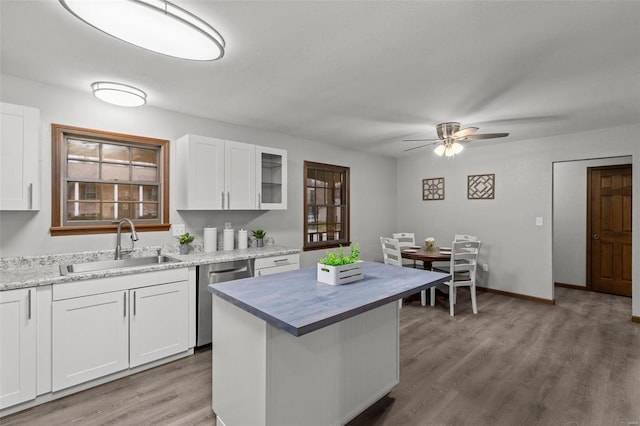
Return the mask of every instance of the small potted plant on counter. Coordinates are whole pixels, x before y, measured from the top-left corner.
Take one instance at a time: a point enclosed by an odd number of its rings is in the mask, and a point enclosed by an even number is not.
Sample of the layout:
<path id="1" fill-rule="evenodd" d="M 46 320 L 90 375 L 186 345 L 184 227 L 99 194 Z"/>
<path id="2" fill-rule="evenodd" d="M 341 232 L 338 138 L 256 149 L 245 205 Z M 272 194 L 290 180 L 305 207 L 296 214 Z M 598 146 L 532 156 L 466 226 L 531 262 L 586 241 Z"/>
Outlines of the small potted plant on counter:
<path id="1" fill-rule="evenodd" d="M 359 255 L 360 251 L 358 243 L 351 244 L 351 252 L 349 256 L 345 256 L 344 249 L 341 245 L 338 253 L 332 252 L 328 252 L 324 258 L 319 259 L 317 266 L 317 277 L 318 281 L 332 285 L 339 285 L 349 283 L 363 279 L 364 275 L 362 264 Z"/>
<path id="2" fill-rule="evenodd" d="M 187 231 L 187 233 L 181 235 L 177 237 L 180 245 L 180 254 L 188 254 L 190 245 L 195 239 L 196 238 L 194 235 L 190 235 Z"/>
<path id="3" fill-rule="evenodd" d="M 264 239 L 266 235 L 266 231 L 262 229 L 255 229 L 257 230 L 252 230 L 252 235 L 256 240 L 256 246 L 259 247 L 263 247 L 264 245 Z"/>

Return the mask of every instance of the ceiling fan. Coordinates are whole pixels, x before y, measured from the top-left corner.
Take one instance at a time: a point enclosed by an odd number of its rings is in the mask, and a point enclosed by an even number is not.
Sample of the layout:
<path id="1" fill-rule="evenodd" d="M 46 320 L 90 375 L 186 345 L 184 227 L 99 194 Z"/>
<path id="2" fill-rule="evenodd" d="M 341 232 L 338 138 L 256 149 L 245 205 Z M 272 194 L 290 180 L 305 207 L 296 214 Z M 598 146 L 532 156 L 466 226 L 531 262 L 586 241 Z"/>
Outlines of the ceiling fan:
<path id="1" fill-rule="evenodd" d="M 438 139 L 405 139 L 402 141 L 408 141 L 431 142 L 426 144 L 404 150 L 405 152 L 421 148 L 432 145 L 438 145 L 433 151 L 440 156 L 444 155 L 448 157 L 454 156 L 463 150 L 463 145 L 458 142 L 486 139 L 491 139 L 505 137 L 510 133 L 497 133 L 475 134 L 479 129 L 478 127 L 468 127 L 460 130 L 460 122 L 447 122 L 436 125 Z"/>

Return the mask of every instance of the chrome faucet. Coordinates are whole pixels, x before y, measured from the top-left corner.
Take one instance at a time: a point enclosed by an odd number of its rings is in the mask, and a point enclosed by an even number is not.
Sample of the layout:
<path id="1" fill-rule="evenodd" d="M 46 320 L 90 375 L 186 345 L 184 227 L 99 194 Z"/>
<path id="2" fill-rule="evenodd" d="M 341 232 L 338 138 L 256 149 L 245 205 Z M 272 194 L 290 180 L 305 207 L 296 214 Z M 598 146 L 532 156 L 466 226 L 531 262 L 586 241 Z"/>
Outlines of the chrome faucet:
<path id="1" fill-rule="evenodd" d="M 128 253 L 133 251 L 134 246 L 134 242 L 138 240 L 137 231 L 136 233 L 135 227 L 132 221 L 127 218 L 121 219 L 123 220 L 113 222 L 115 225 L 117 222 L 117 232 L 115 254 L 115 260 L 119 260 L 123 258 L 122 257 L 123 251 L 121 247 L 121 230 L 123 223 L 128 223 L 131 231 L 131 235 L 132 245 L 130 250 L 125 250 L 124 253 Z"/>

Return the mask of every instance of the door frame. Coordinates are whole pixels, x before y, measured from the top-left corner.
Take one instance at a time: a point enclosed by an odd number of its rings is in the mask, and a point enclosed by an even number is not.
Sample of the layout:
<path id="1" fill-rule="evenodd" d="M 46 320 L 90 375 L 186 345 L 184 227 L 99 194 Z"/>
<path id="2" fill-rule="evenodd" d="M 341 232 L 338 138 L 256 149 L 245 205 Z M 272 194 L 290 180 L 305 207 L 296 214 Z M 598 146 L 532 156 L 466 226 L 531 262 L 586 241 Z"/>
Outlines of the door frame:
<path id="1" fill-rule="evenodd" d="M 592 183 L 591 185 L 593 171 L 600 170 L 614 169 L 618 168 L 627 167 L 631 168 L 633 174 L 633 163 L 621 164 L 602 166 L 593 166 L 587 167 L 587 171 L 586 175 L 587 179 L 587 195 L 586 230 L 586 289 L 589 291 L 593 291 L 592 284 L 592 248 L 593 242 L 592 235 L 592 201 L 591 197 L 592 189 Z M 633 285 L 632 287 L 632 295 L 633 293 Z M 632 240 L 632 246 L 633 244 L 633 238 Z"/>

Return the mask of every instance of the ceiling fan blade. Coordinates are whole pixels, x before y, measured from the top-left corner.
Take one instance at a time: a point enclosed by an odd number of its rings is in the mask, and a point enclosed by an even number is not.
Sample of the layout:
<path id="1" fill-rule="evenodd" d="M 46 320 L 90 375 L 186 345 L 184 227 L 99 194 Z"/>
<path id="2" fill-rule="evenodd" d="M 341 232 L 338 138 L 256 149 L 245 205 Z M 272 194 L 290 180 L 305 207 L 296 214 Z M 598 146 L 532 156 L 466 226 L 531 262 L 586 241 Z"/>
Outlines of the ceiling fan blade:
<path id="1" fill-rule="evenodd" d="M 431 139 L 403 139 L 403 141 L 408 142 L 423 142 L 432 141 L 441 142 L 441 140 L 437 138 L 433 138 Z"/>
<path id="2" fill-rule="evenodd" d="M 489 133 L 485 134 L 481 134 L 469 135 L 465 137 L 458 139 L 459 140 L 467 141 L 476 140 L 489 139 L 505 137 L 509 135 L 509 133 Z"/>
<path id="3" fill-rule="evenodd" d="M 426 147 L 431 145 L 435 145 L 432 143 L 428 144 L 422 145 L 415 147 L 409 148 L 404 150 L 404 152 L 410 151 Z"/>
<path id="4" fill-rule="evenodd" d="M 459 130 L 451 135 L 451 138 L 458 139 L 465 137 L 479 130 L 479 128 L 477 127 L 467 127 L 467 128 Z"/>

